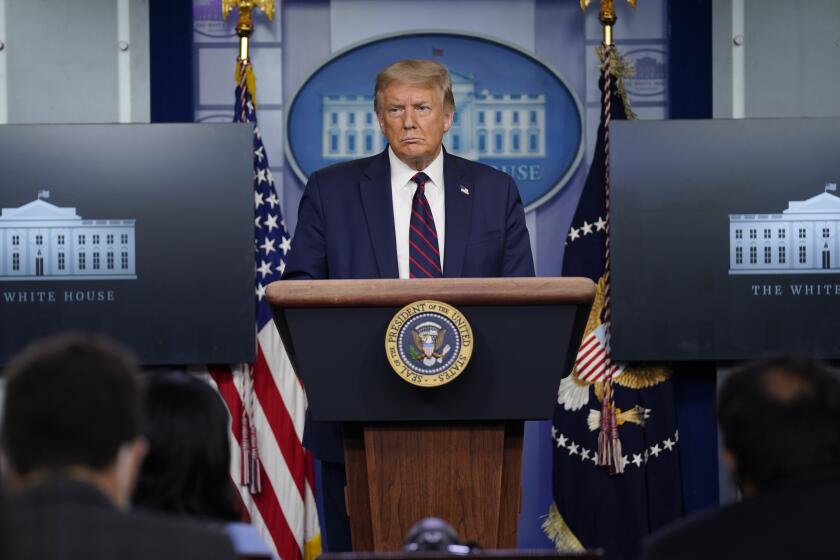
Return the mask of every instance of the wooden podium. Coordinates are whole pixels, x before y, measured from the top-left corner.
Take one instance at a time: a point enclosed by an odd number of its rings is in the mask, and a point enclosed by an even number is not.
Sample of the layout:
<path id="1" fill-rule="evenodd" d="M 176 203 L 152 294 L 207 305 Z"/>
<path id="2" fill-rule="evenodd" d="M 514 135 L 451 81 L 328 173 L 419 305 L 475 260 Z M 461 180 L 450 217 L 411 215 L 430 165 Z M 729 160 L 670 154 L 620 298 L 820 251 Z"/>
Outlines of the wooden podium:
<path id="1" fill-rule="evenodd" d="M 551 417 L 559 381 L 570 370 L 595 293 L 594 284 L 586 278 L 503 278 L 493 279 L 366 280 L 281 281 L 270 284 L 266 293 L 294 368 L 303 379 L 313 420 L 343 422 L 348 505 L 354 551 L 397 551 L 410 527 L 423 517 L 434 516 L 449 521 L 465 541 L 475 541 L 486 549 L 515 548 L 520 498 L 520 470 L 524 421 Z M 385 331 L 392 318 L 405 304 L 424 299 L 439 300 L 457 308 L 472 325 L 474 344 L 472 359 L 462 374 L 448 384 L 434 388 L 418 387 L 403 380 L 389 367 L 385 352 Z"/>

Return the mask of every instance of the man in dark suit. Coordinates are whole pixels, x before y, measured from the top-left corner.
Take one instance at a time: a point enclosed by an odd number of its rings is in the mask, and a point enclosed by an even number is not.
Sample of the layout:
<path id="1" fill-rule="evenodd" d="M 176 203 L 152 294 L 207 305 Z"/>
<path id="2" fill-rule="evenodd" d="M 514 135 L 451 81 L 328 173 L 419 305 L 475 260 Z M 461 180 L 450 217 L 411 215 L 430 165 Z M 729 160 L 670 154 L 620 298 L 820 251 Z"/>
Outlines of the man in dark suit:
<path id="1" fill-rule="evenodd" d="M 13 492 L 9 509 L 15 513 L 8 522 L 11 558 L 68 559 L 97 558 L 152 559 L 212 558 L 221 560 L 234 558 L 230 541 L 218 531 L 180 521 L 131 514 L 128 510 L 133 483 L 147 445 L 139 435 L 140 395 L 136 367 L 129 356 L 106 340 L 82 335 L 68 335 L 36 343 L 14 361 L 8 370 L 2 424 L 2 445 L 11 472 L 8 478 Z"/>
<path id="2" fill-rule="evenodd" d="M 786 356 L 755 363 L 731 375 L 724 384 L 719 395 L 718 413 L 724 446 L 724 459 L 743 492 L 743 500 L 685 521 L 654 536 L 646 544 L 643 557 L 650 560 L 671 559 L 804 559 L 835 558 L 839 555 L 836 541 L 837 505 L 840 501 L 840 377 L 814 360 Z"/>
<path id="3" fill-rule="evenodd" d="M 388 148 L 379 155 L 326 167 L 310 176 L 299 206 L 298 221 L 284 275 L 288 279 L 339 279 L 534 276 L 534 268 L 521 200 L 513 178 L 488 166 L 451 155 L 442 146 L 443 137 L 452 125 L 455 109 L 450 73 L 441 63 L 425 60 L 402 60 L 381 71 L 376 79 L 374 107 L 381 130 L 388 140 Z M 339 427 L 309 423 L 303 441 L 323 462 L 327 544 L 330 551 L 349 550 L 350 544 L 343 504 L 343 454 Z M 331 522 L 332 514 L 343 519 Z"/>
<path id="4" fill-rule="evenodd" d="M 285 278 L 410 278 L 412 204 L 418 191 L 415 176 L 424 174 L 424 208 L 430 207 L 435 233 L 422 235 L 438 242 L 436 247 L 421 245 L 419 250 L 442 262 L 418 261 L 422 276 L 465 277 L 534 276 L 534 268 L 521 200 L 514 180 L 502 171 L 446 153 L 442 145 L 443 136 L 451 126 L 454 114 L 454 102 L 448 70 L 437 62 L 409 60 L 396 63 L 378 74 L 374 107 L 389 147 L 379 155 L 328 167 L 311 174 L 299 206 L 299 218 L 285 272 Z"/>

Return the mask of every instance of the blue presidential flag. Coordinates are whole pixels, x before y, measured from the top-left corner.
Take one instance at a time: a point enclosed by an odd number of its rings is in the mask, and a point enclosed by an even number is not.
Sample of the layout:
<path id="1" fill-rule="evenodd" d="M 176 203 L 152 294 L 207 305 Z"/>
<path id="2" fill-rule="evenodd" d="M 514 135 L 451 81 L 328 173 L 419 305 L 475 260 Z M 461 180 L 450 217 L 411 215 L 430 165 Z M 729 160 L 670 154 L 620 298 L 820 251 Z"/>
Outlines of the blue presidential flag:
<path id="1" fill-rule="evenodd" d="M 636 559 L 643 536 L 681 516 L 682 508 L 678 445 L 679 438 L 670 372 L 660 366 L 616 363 L 610 358 L 609 198 L 609 120 L 628 118 L 621 79 L 627 70 L 613 46 L 601 51 L 603 73 L 601 79 L 602 115 L 594 157 L 567 239 L 563 267 L 563 276 L 586 276 L 597 283 L 597 293 L 573 370 L 565 373 L 559 389 L 551 433 L 554 451 L 553 482 L 554 503 L 542 527 L 560 550 L 604 549 L 608 559 Z"/>

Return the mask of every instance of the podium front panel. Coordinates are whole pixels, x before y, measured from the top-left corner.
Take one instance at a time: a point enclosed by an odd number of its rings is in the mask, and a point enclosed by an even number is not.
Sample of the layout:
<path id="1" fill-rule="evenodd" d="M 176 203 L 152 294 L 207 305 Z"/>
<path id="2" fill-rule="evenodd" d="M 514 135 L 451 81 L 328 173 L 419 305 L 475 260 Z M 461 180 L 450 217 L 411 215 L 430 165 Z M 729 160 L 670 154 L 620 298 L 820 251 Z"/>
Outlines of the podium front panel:
<path id="1" fill-rule="evenodd" d="M 471 361 L 462 374 L 448 384 L 436 388 L 417 387 L 401 379 L 389 365 L 385 353 L 385 335 L 387 326 L 400 307 L 286 308 L 284 312 L 295 352 L 293 361 L 304 382 L 313 419 L 324 421 L 384 422 L 409 420 L 414 421 L 528 420 L 549 418 L 552 414 L 560 379 L 569 373 L 588 311 L 588 306 L 564 305 L 537 306 L 457 306 L 471 324 L 474 337 L 474 348 Z"/>

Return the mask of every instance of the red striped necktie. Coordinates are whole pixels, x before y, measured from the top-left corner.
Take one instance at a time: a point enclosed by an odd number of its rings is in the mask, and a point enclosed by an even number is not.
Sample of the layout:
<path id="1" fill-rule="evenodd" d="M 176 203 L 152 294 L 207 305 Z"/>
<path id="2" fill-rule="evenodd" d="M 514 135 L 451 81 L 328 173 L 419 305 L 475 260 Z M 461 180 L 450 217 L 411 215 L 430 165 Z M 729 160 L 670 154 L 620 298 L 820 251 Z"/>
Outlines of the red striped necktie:
<path id="1" fill-rule="evenodd" d="M 442 277 L 438 240 L 433 216 L 427 199 L 425 195 L 425 186 L 430 179 L 425 173 L 419 172 L 411 178 L 418 185 L 413 198 L 409 234 L 409 278 L 437 278 Z"/>

